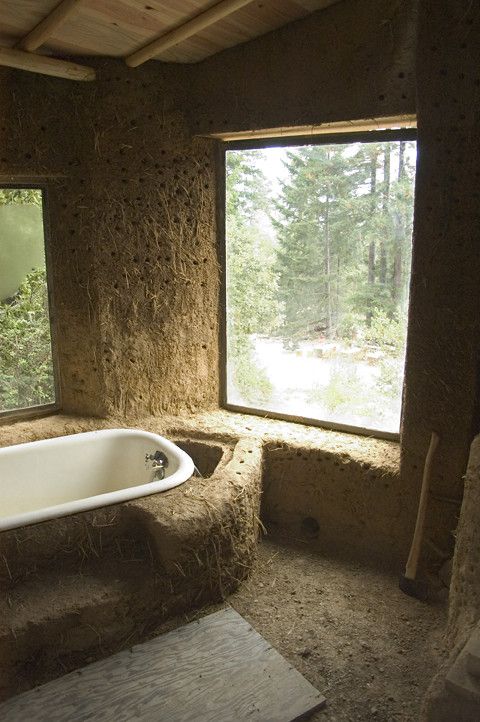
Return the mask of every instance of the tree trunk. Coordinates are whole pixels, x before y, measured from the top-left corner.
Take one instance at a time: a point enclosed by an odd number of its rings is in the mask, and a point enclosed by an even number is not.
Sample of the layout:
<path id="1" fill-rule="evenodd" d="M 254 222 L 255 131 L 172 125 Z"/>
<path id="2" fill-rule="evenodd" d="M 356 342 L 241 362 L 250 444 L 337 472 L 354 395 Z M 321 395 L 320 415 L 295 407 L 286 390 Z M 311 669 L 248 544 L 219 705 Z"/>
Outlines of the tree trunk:
<path id="1" fill-rule="evenodd" d="M 383 175 L 384 173 L 383 186 L 382 211 L 384 216 L 385 226 L 380 244 L 379 275 L 379 280 L 382 285 L 385 286 L 387 281 L 387 251 L 385 235 L 388 222 L 389 205 L 390 185 L 390 174 L 391 160 L 390 155 L 391 151 L 389 142 L 384 145 L 384 152 Z"/>
<path id="2" fill-rule="evenodd" d="M 340 261 L 340 257 L 337 253 L 336 286 L 336 299 L 335 308 L 334 321 L 335 329 L 338 330 L 338 328 L 340 317 L 340 268 L 341 264 Z"/>
<path id="3" fill-rule="evenodd" d="M 369 303 L 370 307 L 366 315 L 366 319 L 367 327 L 371 325 L 373 313 L 372 305 L 373 289 L 375 283 L 376 257 L 375 239 L 371 237 L 368 250 L 368 282 L 370 298 Z M 375 149 L 371 155 L 370 164 L 370 210 L 372 219 L 376 210 L 376 186 L 377 164 L 377 152 Z"/>
<path id="4" fill-rule="evenodd" d="M 332 299 L 331 295 L 332 291 L 331 285 L 331 257 L 329 216 L 330 208 L 330 197 L 327 193 L 325 208 L 325 222 L 324 226 L 325 230 L 325 263 L 326 295 L 326 334 L 327 338 L 331 338 L 332 332 Z"/>
<path id="5" fill-rule="evenodd" d="M 402 293 L 404 280 L 403 275 L 403 247 L 405 240 L 405 235 L 404 222 L 401 213 L 397 210 L 394 216 L 394 256 L 392 280 L 392 297 L 396 311 L 402 300 Z M 398 176 L 397 178 L 399 183 L 403 181 L 405 170 L 405 141 L 400 141 L 399 148 L 399 159 Z"/>

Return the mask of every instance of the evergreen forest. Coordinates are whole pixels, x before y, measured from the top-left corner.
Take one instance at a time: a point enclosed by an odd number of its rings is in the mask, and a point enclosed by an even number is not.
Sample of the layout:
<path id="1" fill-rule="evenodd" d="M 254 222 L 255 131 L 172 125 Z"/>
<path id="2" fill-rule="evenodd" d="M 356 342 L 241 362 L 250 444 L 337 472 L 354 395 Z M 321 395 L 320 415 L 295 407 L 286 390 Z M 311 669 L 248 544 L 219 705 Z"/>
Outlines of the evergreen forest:
<path id="1" fill-rule="evenodd" d="M 392 140 L 381 142 L 297 146 L 284 149 L 227 150 L 226 208 L 228 401 L 233 404 L 354 425 L 398 431 L 400 413 L 408 304 L 416 147 L 414 141 Z"/>

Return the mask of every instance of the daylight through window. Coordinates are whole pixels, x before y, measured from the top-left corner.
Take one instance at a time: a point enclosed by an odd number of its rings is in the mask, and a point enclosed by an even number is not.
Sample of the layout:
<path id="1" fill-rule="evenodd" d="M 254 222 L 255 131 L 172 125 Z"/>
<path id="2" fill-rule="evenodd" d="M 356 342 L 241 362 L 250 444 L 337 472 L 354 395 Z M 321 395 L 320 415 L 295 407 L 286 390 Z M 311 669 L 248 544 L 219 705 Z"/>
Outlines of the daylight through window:
<path id="1" fill-rule="evenodd" d="M 226 257 L 227 405 L 277 413 L 341 425 L 398 433 L 400 421 L 410 272 L 416 145 L 414 140 L 383 138 L 377 141 L 226 150 Z"/>
<path id="2" fill-rule="evenodd" d="M 0 188 L 0 413 L 49 404 L 55 402 L 55 391 L 46 276 L 42 190 L 33 188 Z"/>

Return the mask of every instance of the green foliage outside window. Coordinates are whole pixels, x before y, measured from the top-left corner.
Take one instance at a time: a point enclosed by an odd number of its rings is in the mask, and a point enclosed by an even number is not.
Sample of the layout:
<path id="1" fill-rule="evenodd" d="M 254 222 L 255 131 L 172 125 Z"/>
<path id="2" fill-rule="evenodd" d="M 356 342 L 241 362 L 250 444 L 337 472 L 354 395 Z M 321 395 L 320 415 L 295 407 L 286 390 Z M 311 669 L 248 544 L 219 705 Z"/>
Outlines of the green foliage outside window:
<path id="1" fill-rule="evenodd" d="M 46 274 L 45 267 L 32 270 L 27 274 L 14 295 L 0 301 L 0 411 L 24 408 L 50 403 L 55 400 Z M 0 189 L 0 205 L 18 205 L 41 206 L 42 202 L 41 191 L 36 189 Z M 36 242 L 43 245 L 43 229 L 39 227 L 39 233 Z"/>
<path id="2" fill-rule="evenodd" d="M 268 209 L 267 190 L 264 177 L 254 166 L 256 155 L 248 152 L 228 155 L 227 164 L 227 235 L 228 239 L 227 254 L 227 321 L 228 355 L 232 362 L 229 371 L 229 377 L 247 400 L 268 399 L 271 393 L 271 385 L 264 371 L 255 358 L 252 335 L 271 331 L 277 326 L 279 318 L 279 308 L 276 298 L 276 282 L 273 266 L 273 253 L 268 237 L 259 225 L 259 216 Z"/>
<path id="3" fill-rule="evenodd" d="M 52 402 L 55 396 L 53 378 L 46 278 L 44 269 L 39 269 L 29 273 L 12 302 L 0 303 L 0 409 L 4 410 L 34 406 Z"/>
<path id="4" fill-rule="evenodd" d="M 0 205 L 18 204 L 20 205 L 31 204 L 37 206 L 42 206 L 42 197 L 41 190 L 37 189 L 0 189 Z"/>

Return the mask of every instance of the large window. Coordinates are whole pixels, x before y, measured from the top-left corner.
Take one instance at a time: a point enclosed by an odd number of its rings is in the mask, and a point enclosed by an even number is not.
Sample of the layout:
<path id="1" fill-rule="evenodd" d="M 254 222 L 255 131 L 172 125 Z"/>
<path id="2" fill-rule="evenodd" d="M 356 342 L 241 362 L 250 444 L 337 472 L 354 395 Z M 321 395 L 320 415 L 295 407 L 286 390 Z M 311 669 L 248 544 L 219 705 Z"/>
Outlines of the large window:
<path id="1" fill-rule="evenodd" d="M 48 405 L 55 402 L 55 389 L 46 272 L 43 214 L 43 193 L 39 188 L 5 188 L 0 188 L 0 415 L 23 409 Z"/>
<path id="2" fill-rule="evenodd" d="M 416 145 L 412 131 L 391 131 L 352 137 L 329 138 L 327 142 L 294 144 L 271 147 L 229 146 L 226 155 L 226 402 L 229 407 L 314 420 L 330 425 L 397 434 L 400 423 L 410 268 Z"/>

